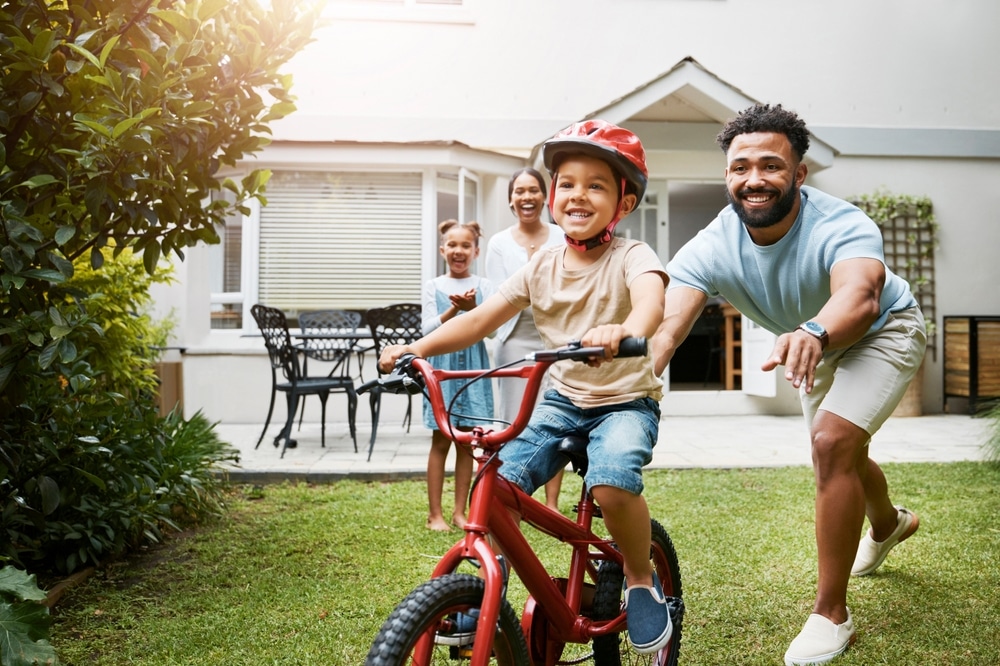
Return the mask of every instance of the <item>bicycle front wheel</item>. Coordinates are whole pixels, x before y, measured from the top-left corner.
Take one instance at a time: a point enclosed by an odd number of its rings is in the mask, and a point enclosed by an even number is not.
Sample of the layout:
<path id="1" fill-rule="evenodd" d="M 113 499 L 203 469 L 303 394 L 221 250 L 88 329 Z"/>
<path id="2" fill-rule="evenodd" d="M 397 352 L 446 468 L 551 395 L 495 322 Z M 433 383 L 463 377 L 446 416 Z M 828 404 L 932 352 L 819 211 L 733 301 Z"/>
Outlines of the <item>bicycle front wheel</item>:
<path id="1" fill-rule="evenodd" d="M 365 661 L 366 666 L 401 666 L 415 663 L 414 647 L 421 637 L 429 634 L 434 643 L 429 664 L 454 664 L 455 660 L 469 657 L 473 639 L 466 633 L 460 638 L 455 630 L 457 616 L 462 613 L 467 619 L 470 612 L 480 608 L 485 590 L 485 582 L 478 577 L 466 574 L 449 574 L 428 581 L 418 586 L 397 606 L 383 625 L 375 639 Z M 504 599 L 501 606 L 490 663 L 499 666 L 530 666 L 528 650 L 517 616 L 510 604 Z"/>
<path id="2" fill-rule="evenodd" d="M 671 540 L 665 529 L 657 521 L 651 520 L 651 560 L 667 600 L 673 623 L 673 633 L 670 640 L 663 649 L 653 654 L 638 654 L 632 649 L 625 633 L 594 638 L 593 643 L 594 666 L 650 665 L 661 666 L 675 666 L 679 656 L 683 610 L 681 579 L 678 558 Z M 622 612 L 624 572 L 617 562 L 604 561 L 599 569 L 593 607 L 594 618 L 600 620 L 614 619 Z"/>

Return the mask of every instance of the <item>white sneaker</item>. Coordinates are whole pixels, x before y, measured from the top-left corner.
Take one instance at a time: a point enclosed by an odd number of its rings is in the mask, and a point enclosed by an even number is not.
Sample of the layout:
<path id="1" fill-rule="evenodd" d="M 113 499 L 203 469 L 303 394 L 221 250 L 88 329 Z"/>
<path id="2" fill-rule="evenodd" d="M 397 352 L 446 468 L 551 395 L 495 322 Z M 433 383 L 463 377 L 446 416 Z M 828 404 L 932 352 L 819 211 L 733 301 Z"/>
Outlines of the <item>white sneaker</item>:
<path id="1" fill-rule="evenodd" d="M 897 506 L 897 527 L 886 540 L 881 542 L 874 541 L 871 530 L 867 531 L 859 544 L 855 562 L 851 571 L 851 576 L 863 576 L 873 573 L 882 563 L 892 548 L 909 537 L 916 532 L 919 526 L 919 517 L 904 507 Z"/>
<path id="2" fill-rule="evenodd" d="M 797 637 L 793 640 L 784 656 L 785 666 L 804 666 L 827 663 L 847 650 L 857 639 L 851 615 L 848 608 L 848 617 L 844 623 L 838 625 L 820 614 L 811 614 Z"/>

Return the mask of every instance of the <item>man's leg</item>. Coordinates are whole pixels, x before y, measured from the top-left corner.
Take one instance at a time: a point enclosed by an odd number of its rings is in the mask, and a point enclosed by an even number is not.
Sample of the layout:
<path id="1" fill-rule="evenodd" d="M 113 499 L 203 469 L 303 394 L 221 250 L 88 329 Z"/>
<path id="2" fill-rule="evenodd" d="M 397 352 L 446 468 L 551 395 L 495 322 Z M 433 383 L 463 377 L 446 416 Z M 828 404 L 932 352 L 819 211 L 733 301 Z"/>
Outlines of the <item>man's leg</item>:
<path id="1" fill-rule="evenodd" d="M 898 511 L 889 498 L 887 483 L 884 474 L 879 465 L 865 455 L 866 464 L 866 472 L 863 478 L 865 493 L 865 512 L 871 525 L 874 540 L 880 542 L 888 538 L 897 527 Z"/>
<path id="2" fill-rule="evenodd" d="M 848 619 L 846 600 L 847 588 L 867 505 L 881 512 L 885 504 L 894 512 L 888 498 L 884 474 L 867 456 L 868 433 L 845 419 L 821 409 L 813 420 L 811 433 L 813 465 L 816 485 L 815 524 L 818 559 L 818 578 L 817 595 L 813 612 L 825 616 L 835 624 L 841 624 Z M 872 473 L 872 465 L 878 472 Z"/>

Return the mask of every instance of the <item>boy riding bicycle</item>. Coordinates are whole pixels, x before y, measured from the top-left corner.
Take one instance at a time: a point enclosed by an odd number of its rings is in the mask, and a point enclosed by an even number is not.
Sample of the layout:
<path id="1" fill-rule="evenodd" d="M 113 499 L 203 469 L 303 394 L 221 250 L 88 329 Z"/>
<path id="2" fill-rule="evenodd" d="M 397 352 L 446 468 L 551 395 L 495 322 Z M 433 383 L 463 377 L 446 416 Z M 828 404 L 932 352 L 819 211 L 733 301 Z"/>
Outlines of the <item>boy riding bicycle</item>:
<path id="1" fill-rule="evenodd" d="M 448 322 L 411 345 L 386 347 L 378 363 L 387 372 L 404 352 L 427 357 L 461 349 L 484 338 L 521 310 L 531 305 L 542 342 L 551 348 L 577 338 L 585 346 L 604 347 L 606 355 L 587 364 L 555 364 L 550 370 L 553 389 L 547 391 L 524 431 L 500 451 L 501 475 L 531 494 L 566 464 L 555 448 L 568 435 L 588 435 L 588 470 L 584 480 L 602 510 L 606 527 L 623 555 L 627 588 L 625 598 L 630 642 L 639 653 L 654 653 L 669 642 L 673 629 L 664 596 L 649 561 L 650 517 L 643 493 L 642 467 L 650 462 L 657 436 L 662 385 L 648 357 L 619 359 L 605 366 L 625 337 L 653 335 L 662 318 L 666 277 L 656 253 L 644 243 L 615 237 L 612 229 L 642 200 L 647 180 L 644 150 L 635 134 L 600 120 L 590 120 L 567 127 L 543 145 L 544 162 L 552 177 L 549 204 L 552 216 L 566 235 L 566 245 L 538 251 L 527 265 L 498 287 L 498 293 L 459 319 Z"/>

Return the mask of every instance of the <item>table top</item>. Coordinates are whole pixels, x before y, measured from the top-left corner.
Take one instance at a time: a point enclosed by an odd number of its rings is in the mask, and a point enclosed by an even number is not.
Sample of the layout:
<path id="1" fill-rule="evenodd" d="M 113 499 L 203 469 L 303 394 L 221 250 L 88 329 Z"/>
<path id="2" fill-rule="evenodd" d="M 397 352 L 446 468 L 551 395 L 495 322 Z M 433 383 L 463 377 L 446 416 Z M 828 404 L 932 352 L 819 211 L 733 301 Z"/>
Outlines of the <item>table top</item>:
<path id="1" fill-rule="evenodd" d="M 325 329 L 321 331 L 305 333 L 300 332 L 291 334 L 296 338 L 304 341 L 312 340 L 357 340 L 370 338 L 372 337 L 370 329 L 366 328 L 359 328 L 355 329 Z"/>

